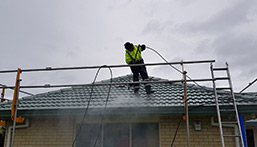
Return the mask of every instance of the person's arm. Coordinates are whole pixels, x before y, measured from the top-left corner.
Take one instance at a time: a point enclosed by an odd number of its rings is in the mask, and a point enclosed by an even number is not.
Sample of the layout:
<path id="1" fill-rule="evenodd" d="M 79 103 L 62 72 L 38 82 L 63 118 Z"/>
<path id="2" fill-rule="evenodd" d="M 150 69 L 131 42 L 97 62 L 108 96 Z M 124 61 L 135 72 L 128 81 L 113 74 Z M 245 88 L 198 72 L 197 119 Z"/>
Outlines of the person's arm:
<path id="1" fill-rule="evenodd" d="M 143 43 L 141 46 L 141 51 L 143 51 L 147 48 L 146 47 Z"/>
<path id="2" fill-rule="evenodd" d="M 127 64 L 130 64 L 131 61 L 129 56 L 126 52 L 125 55 L 125 59 Z"/>

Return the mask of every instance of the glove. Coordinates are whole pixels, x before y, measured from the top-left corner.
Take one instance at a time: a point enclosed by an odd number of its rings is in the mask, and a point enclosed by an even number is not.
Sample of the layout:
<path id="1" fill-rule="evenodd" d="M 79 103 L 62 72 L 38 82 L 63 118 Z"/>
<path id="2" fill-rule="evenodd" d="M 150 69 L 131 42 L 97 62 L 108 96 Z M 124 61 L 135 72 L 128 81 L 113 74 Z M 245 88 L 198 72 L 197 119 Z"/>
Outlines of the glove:
<path id="1" fill-rule="evenodd" d="M 141 45 L 141 51 L 143 51 L 147 48 L 146 47 L 143 43 L 143 45 Z"/>

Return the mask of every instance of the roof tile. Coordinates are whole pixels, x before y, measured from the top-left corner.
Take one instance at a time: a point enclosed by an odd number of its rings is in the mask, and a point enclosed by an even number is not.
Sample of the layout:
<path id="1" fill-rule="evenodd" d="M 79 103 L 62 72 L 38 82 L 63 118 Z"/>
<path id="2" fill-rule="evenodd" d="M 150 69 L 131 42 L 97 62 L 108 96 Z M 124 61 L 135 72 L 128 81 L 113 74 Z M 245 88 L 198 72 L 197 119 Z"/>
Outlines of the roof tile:
<path id="1" fill-rule="evenodd" d="M 112 85 L 109 97 L 107 106 L 108 108 L 131 107 L 164 107 L 179 106 L 183 106 L 183 87 L 181 83 L 152 83 L 152 87 L 156 92 L 150 95 L 145 94 L 143 84 L 141 84 L 139 95 L 135 95 L 132 88 L 129 89 L 129 87 L 124 85 Z M 81 86 L 79 87 L 75 87 L 62 89 L 23 98 L 19 100 L 19 110 L 26 110 L 55 109 L 67 109 L 82 108 L 86 108 L 89 102 L 91 90 L 91 87 L 87 86 Z M 214 97 L 213 90 L 207 87 L 201 88 L 192 84 L 188 84 L 187 88 L 188 106 L 210 105 L 214 105 Z M 104 108 L 109 89 L 109 86 L 94 86 L 92 95 L 90 103 L 90 108 Z M 254 96 L 248 95 L 235 95 L 241 105 L 250 104 L 257 104 L 256 98 L 253 100 Z M 113 82 L 128 82 L 132 81 L 132 75 L 128 75 L 119 77 L 113 79 Z M 0 110 L 10 110 L 11 106 L 11 102 L 0 103 Z M 228 92 L 220 92 L 218 96 L 224 98 L 228 96 Z M 155 81 L 164 80 L 164 79 L 157 78 L 151 77 L 151 80 Z M 99 81 L 105 83 L 109 83 L 110 80 Z M 247 101 L 250 99 L 252 101 Z"/>

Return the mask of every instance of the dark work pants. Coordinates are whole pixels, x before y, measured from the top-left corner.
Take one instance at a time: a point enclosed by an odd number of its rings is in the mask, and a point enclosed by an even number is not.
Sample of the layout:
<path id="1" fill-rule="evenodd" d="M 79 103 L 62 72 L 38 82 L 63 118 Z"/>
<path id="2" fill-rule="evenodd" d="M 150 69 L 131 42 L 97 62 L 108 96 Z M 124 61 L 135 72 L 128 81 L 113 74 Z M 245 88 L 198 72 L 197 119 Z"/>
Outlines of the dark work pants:
<path id="1" fill-rule="evenodd" d="M 133 81 L 135 82 L 139 81 L 139 74 L 140 74 L 142 79 L 144 80 L 148 80 L 149 79 L 146 68 L 144 65 L 142 66 L 134 66 L 130 67 L 133 74 Z M 141 60 L 138 62 L 134 64 L 143 64 L 145 63 L 143 62 L 145 61 Z M 139 89 L 139 84 L 134 84 L 135 89 Z"/>

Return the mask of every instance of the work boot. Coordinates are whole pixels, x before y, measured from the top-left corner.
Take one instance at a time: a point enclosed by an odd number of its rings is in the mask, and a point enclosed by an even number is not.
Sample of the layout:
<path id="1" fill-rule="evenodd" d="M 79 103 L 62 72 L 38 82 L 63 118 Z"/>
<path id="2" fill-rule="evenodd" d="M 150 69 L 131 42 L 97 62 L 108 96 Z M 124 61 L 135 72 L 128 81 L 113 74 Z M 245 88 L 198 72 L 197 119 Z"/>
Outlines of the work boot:
<path id="1" fill-rule="evenodd" d="M 147 94 L 151 94 L 155 92 L 155 91 L 152 90 L 150 85 L 146 85 L 148 86 L 145 86 L 145 89 Z"/>

